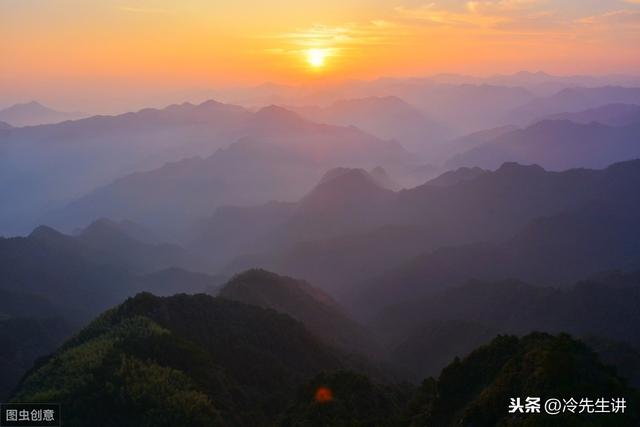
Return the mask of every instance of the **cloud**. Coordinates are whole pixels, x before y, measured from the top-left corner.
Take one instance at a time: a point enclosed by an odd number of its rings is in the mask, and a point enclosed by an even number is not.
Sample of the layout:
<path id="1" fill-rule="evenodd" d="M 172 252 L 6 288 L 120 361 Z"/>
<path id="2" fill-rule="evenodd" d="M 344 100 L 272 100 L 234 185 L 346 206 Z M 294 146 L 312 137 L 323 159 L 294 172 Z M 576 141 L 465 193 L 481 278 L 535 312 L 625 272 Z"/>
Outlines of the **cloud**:
<path id="1" fill-rule="evenodd" d="M 445 30 L 450 34 L 461 39 L 472 37 L 497 38 L 515 40 L 531 40 L 538 43 L 548 43 L 552 40 L 575 40 L 585 37 L 594 40 L 602 37 L 603 31 L 628 34 L 638 28 L 640 21 L 640 10 L 611 10 L 599 15 L 581 17 L 578 10 L 558 7 L 550 0 L 470 0 L 445 8 L 442 2 L 403 0 L 400 6 L 395 7 L 383 18 L 357 23 L 352 22 L 339 25 L 315 25 L 311 27 L 263 37 L 278 40 L 276 49 L 264 49 L 275 54 L 298 54 L 312 48 L 329 49 L 334 56 L 340 56 L 345 50 L 379 46 L 392 46 L 410 40 L 412 44 L 428 36 L 426 32 Z M 640 0 L 628 0 L 639 4 Z M 619 27 L 625 31 L 615 31 Z"/>
<path id="2" fill-rule="evenodd" d="M 342 51 L 359 47 L 391 45 L 395 43 L 403 34 L 402 28 L 398 28 L 397 23 L 386 20 L 375 20 L 365 23 L 349 23 L 338 26 L 316 25 L 308 28 L 277 34 L 260 36 L 260 38 L 277 40 L 282 47 L 276 48 L 266 48 L 264 52 L 278 54 L 296 54 L 311 48 L 321 48 L 333 56 L 338 56 Z"/>
<path id="3" fill-rule="evenodd" d="M 580 24 L 591 26 L 620 26 L 631 27 L 640 29 L 640 10 L 632 10 L 624 9 L 603 13 L 603 14 L 580 18 L 576 21 Z"/>
<path id="4" fill-rule="evenodd" d="M 528 33 L 562 29 L 567 22 L 563 22 L 554 12 L 543 8 L 548 1 L 542 0 L 474 0 L 465 2 L 463 9 L 453 10 L 440 8 L 434 3 L 428 3 L 413 8 L 397 7 L 395 11 L 401 21 L 431 26 L 444 26 L 465 29 L 481 29 L 489 31 L 516 33 Z"/>
<path id="5" fill-rule="evenodd" d="M 421 25 L 426 26 L 441 26 L 465 28 L 477 27 L 480 23 L 474 17 L 467 13 L 462 13 L 451 11 L 437 7 L 435 3 L 429 3 L 414 7 L 409 7 L 399 6 L 394 9 L 396 19 L 405 24 Z"/>
<path id="6" fill-rule="evenodd" d="M 476 13 L 500 15 L 516 13 L 525 10 L 530 9 L 544 2 L 540 0 L 499 0 L 495 1 L 478 0 L 474 1 L 467 1 L 466 6 L 467 10 L 472 13 Z"/>

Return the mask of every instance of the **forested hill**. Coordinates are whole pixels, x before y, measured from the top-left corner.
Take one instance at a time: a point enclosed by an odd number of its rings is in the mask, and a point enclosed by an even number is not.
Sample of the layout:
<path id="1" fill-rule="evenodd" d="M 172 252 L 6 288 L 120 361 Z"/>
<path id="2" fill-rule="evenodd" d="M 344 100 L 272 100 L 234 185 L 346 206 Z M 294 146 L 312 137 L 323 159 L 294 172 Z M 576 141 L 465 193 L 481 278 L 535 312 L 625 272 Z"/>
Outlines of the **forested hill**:
<path id="1" fill-rule="evenodd" d="M 18 402 L 61 402 L 65 426 L 285 426 L 520 426 L 637 426 L 637 391 L 632 390 L 585 345 L 565 335 L 554 336 L 536 333 L 523 338 L 500 336 L 462 360 L 456 358 L 436 380 L 428 378 L 418 390 L 409 384 L 380 383 L 379 379 L 366 376 L 366 363 L 358 364 L 314 338 L 301 323 L 274 311 L 201 294 L 160 297 L 142 293 L 103 314 L 51 356 L 38 362 L 20 384 L 12 400 Z M 509 397 L 532 395 L 543 397 L 624 397 L 628 403 L 627 412 L 621 415 L 512 416 L 507 413 Z"/>

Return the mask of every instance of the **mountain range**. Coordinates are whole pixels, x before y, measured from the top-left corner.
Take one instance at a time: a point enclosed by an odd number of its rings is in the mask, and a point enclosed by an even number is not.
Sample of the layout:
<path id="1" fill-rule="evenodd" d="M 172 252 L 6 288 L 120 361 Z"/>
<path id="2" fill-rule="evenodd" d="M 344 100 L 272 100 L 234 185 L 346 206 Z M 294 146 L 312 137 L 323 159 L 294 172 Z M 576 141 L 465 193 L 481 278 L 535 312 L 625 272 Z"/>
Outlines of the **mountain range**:
<path id="1" fill-rule="evenodd" d="M 269 310 L 204 295 L 183 295 L 161 298 L 148 294 L 139 294 L 98 318 L 48 358 L 42 361 L 20 385 L 14 399 L 33 402 L 47 399 L 65 403 L 65 425 L 86 425 L 91 418 L 101 425 L 177 424 L 197 426 L 224 425 L 268 425 L 283 408 L 288 395 L 307 378 L 324 369 L 337 369 L 344 365 L 339 354 L 325 347 L 308 333 L 302 325 L 289 317 Z"/>
<path id="2" fill-rule="evenodd" d="M 98 419 L 97 425 L 239 425 L 357 425 L 364 422 L 382 426 L 457 425 L 461 422 L 492 426 L 511 418 L 505 414 L 511 396 L 537 395 L 564 398 L 574 392 L 587 397 L 612 396 L 625 398 L 629 409 L 618 415 L 593 415 L 601 425 L 633 426 L 639 417 L 634 405 L 639 393 L 631 388 L 586 345 L 566 335 L 531 334 L 525 337 L 499 336 L 462 359 L 456 358 L 436 378 L 425 379 L 420 387 L 383 381 L 368 373 L 366 363 L 357 365 L 342 353 L 327 347 L 310 335 L 300 323 L 275 311 L 204 295 L 180 295 L 162 298 L 143 293 L 104 313 L 48 357 L 38 361 L 12 394 L 12 400 L 33 402 L 50 401 L 65 402 L 65 424 L 75 426 Z M 545 418 L 538 414 L 522 414 L 520 418 L 535 426 L 544 424 Z"/>
<path id="3" fill-rule="evenodd" d="M 419 256 L 373 279 L 361 283 L 349 291 L 354 300 L 353 304 L 368 311 L 389 303 L 390 299 L 400 301 L 424 296 L 432 290 L 461 283 L 469 279 L 494 280 L 517 278 L 545 285 L 566 286 L 581 278 L 604 270 L 619 269 L 628 271 L 640 266 L 640 247 L 636 244 L 638 236 L 634 225 L 634 219 L 640 212 L 640 204 L 637 198 L 621 202 L 608 202 L 590 203 L 580 208 L 563 213 L 535 220 L 511 238 L 499 243 L 479 243 L 441 248 Z"/>
<path id="4" fill-rule="evenodd" d="M 372 97 L 356 99 L 346 99 L 337 101 L 325 107 L 293 107 L 292 109 L 301 115 L 315 122 L 346 126 L 351 125 L 384 139 L 398 140 L 408 151 L 419 153 L 425 156 L 431 156 L 444 141 L 451 138 L 452 132 L 443 125 L 434 120 L 417 108 L 394 96 Z"/>
<path id="5" fill-rule="evenodd" d="M 10 129 L 0 132 L 0 145 L 2 152 L 0 159 L 0 176 L 7 184 L 0 192 L 0 199 L 6 207 L 0 215 L 1 232 L 6 235 L 12 233 L 23 234 L 40 223 L 47 212 L 64 206 L 74 199 L 127 174 L 157 168 L 170 161 L 200 155 L 208 156 L 218 148 L 228 145 L 243 134 L 242 127 L 252 114 L 242 108 L 210 101 L 199 105 L 187 104 L 173 105 L 161 110 L 149 109 L 113 116 L 96 116 L 61 123 Z M 100 215 L 74 227 L 82 226 L 104 215 Z"/>
<path id="6" fill-rule="evenodd" d="M 170 267 L 180 267 L 202 272 L 207 270 L 206 262 L 199 263 L 197 256 L 176 245 L 143 243 L 124 233 L 107 220 L 99 220 L 76 236 L 67 235 L 45 226 L 37 227 L 28 237 L 0 238 L 0 274 L 3 278 L 0 288 L 14 295 L 9 301 L 34 295 L 40 303 L 33 307 L 40 307 L 46 303 L 47 310 L 43 309 L 38 318 L 45 313 L 52 317 L 62 317 L 73 325 L 77 325 L 126 297 L 141 291 L 160 291 L 163 278 L 171 274 Z M 180 286 L 174 286 L 173 291 L 191 292 L 204 290 L 200 285 L 203 280 L 201 275 L 181 275 Z M 145 275 L 155 273 L 153 287 L 146 288 Z M 20 311 L 27 315 L 33 311 L 20 304 Z M 208 277 L 209 283 L 215 283 L 215 277 Z M 6 310 L 0 306 L 0 313 Z"/>
<path id="7" fill-rule="evenodd" d="M 494 84 L 490 82 L 438 82 L 432 78 L 380 78 L 368 81 L 350 81 L 316 87 L 301 87 L 272 84 L 251 88 L 227 91 L 219 94 L 220 99 L 247 106 L 262 106 L 274 103 L 295 107 L 317 106 L 325 108 L 335 103 L 339 105 L 344 102 L 375 97 L 384 99 L 390 97 L 398 98 L 415 107 L 428 117 L 456 133 L 465 133 L 505 124 L 506 118 L 511 110 L 532 101 L 535 97 L 530 91 L 517 85 Z"/>
<path id="8" fill-rule="evenodd" d="M 563 289 L 528 284 L 517 280 L 508 280 L 491 282 L 474 280 L 461 285 L 433 292 L 426 296 L 386 307 L 368 326 L 376 332 L 382 346 L 393 350 L 388 354 L 392 365 L 401 367 L 408 376 L 415 380 L 437 373 L 455 356 L 463 356 L 479 345 L 487 342 L 498 333 L 518 334 L 523 335 L 537 330 L 552 333 L 565 332 L 586 339 L 597 337 L 636 348 L 640 345 L 640 336 L 633 330 L 624 326 L 636 322 L 638 314 L 635 308 L 640 298 L 640 282 L 638 273 L 624 274 L 617 272 L 596 275 Z M 636 384 L 640 378 L 634 370 L 625 372 Z M 428 357 L 420 356 L 431 349 Z"/>
<path id="9" fill-rule="evenodd" d="M 632 104 L 607 104 L 598 107 L 571 113 L 561 113 L 545 117 L 545 119 L 552 120 L 568 120 L 577 123 L 587 124 L 593 122 L 609 126 L 625 126 L 640 122 L 640 105 Z"/>
<path id="10" fill-rule="evenodd" d="M 602 364 L 590 348 L 566 335 L 551 336 L 546 334 L 534 333 L 522 338 L 510 336 L 498 336 L 488 345 L 480 347 L 463 359 L 456 359 L 443 370 L 437 380 L 424 381 L 409 413 L 413 426 L 424 425 L 450 426 L 463 425 L 492 426 L 496 425 L 515 426 L 524 425 L 531 426 L 568 425 L 631 426 L 637 423 L 638 413 L 634 410 L 620 414 L 575 414 L 568 412 L 557 414 L 551 422 L 547 413 L 508 413 L 510 399 L 520 396 L 540 397 L 542 405 L 548 398 L 568 399 L 576 395 L 586 396 L 595 401 L 601 395 L 621 395 L 631 402 L 638 399 L 637 392 L 629 387 L 609 368 Z M 586 371 L 589 379 L 585 381 Z"/>
<path id="11" fill-rule="evenodd" d="M 527 103 L 512 110 L 508 117 L 508 121 L 513 124 L 526 124 L 550 115 L 564 113 L 572 113 L 609 104 L 640 104 L 640 88 L 636 87 L 608 86 L 598 87 L 578 87 L 566 88 L 546 97 L 534 99 Z"/>
<path id="12" fill-rule="evenodd" d="M 257 266 L 281 273 L 304 278 L 341 298 L 352 293 L 372 298 L 364 306 L 375 307 L 371 300 L 388 301 L 374 290 L 387 286 L 394 298 L 410 296 L 424 280 L 434 286 L 471 278 L 517 277 L 538 282 L 570 283 L 600 269 L 623 268 L 634 259 L 633 233 L 627 232 L 637 207 L 638 161 L 628 161 L 600 170 L 576 169 L 558 173 L 546 171 L 540 167 L 505 164 L 495 171 L 462 170 L 456 175 L 449 174 L 415 188 L 394 192 L 380 188 L 361 171 L 355 170 L 324 181 L 296 204 L 274 205 L 231 211 L 226 219 L 218 214 L 202 229 L 200 247 L 218 254 L 228 243 L 229 253 L 238 250 L 236 259 L 228 267 L 227 274 Z M 570 248 L 577 235 L 596 243 L 607 237 L 618 246 L 607 247 L 611 255 L 595 253 L 598 246 L 579 246 L 581 253 Z M 607 214 L 619 222 L 609 222 L 598 227 L 602 232 L 581 234 Z M 370 278 L 379 283 L 368 288 L 362 281 Z M 546 262 L 544 256 L 552 253 L 563 255 Z M 555 266 L 564 260 L 566 264 L 559 275 Z M 420 272 L 432 270 L 428 281 Z M 206 228 L 217 231 L 207 234 Z M 271 215 L 263 215 L 268 208 Z"/>
<path id="13" fill-rule="evenodd" d="M 568 120 L 543 120 L 523 129 L 515 130 L 499 136 L 476 147 L 456 155 L 446 162 L 446 168 L 452 168 L 477 166 L 482 168 L 493 169 L 507 161 L 513 161 L 528 164 L 536 164 L 552 170 L 563 170 L 580 167 L 595 168 L 605 167 L 615 162 L 640 158 L 640 146 L 637 141 L 640 134 L 640 116 L 635 116 L 633 123 L 623 126 L 612 126 L 592 121 L 588 123 L 580 123 Z"/>
<path id="14" fill-rule="evenodd" d="M 640 332 L 634 327 L 640 320 L 640 90 L 633 76 L 554 76 L 541 72 L 479 77 L 445 74 L 422 78 L 388 78 L 297 86 L 271 84 L 216 93 L 216 101 L 38 124 L 34 117 L 47 108 L 33 102 L 7 111 L 35 123 L 27 126 L 0 116 L 0 234 L 20 237 L 0 237 L 0 401 L 61 404 L 64 426 L 378 426 L 382 427 L 467 426 L 637 426 L 640 422 Z M 624 414 L 544 414 L 508 411 L 514 400 L 527 398 L 627 399 Z"/>
<path id="15" fill-rule="evenodd" d="M 168 236 L 171 230 L 208 216 L 220 205 L 253 205 L 274 200 L 290 200 L 301 196 L 328 168 L 345 164 L 354 164 L 369 168 L 383 164 L 399 170 L 411 162 L 410 156 L 396 143 L 382 140 L 364 133 L 356 128 L 325 125 L 308 122 L 294 113 L 278 107 L 267 107 L 252 115 L 250 121 L 246 123 L 247 136 L 205 158 L 190 158 L 146 172 L 131 174 L 78 199 L 49 217 L 48 222 L 65 228 L 104 216 L 111 218 L 132 220 L 156 230 L 161 229 Z"/>

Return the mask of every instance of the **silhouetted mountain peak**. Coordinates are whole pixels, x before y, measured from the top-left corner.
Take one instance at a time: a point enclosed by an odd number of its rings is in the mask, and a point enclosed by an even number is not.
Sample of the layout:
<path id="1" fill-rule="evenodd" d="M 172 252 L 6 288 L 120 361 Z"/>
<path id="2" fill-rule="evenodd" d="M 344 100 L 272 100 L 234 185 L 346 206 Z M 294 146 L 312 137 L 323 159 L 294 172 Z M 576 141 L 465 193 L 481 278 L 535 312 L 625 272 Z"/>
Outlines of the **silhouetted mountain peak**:
<path id="1" fill-rule="evenodd" d="M 360 326 L 347 317 L 341 307 L 326 293 L 304 281 L 287 276 L 283 276 L 261 269 L 252 269 L 234 276 L 220 291 L 219 296 L 233 300 L 266 308 L 270 308 L 288 315 L 301 322 L 315 335 L 326 341 L 347 348 L 362 350 L 371 345 Z"/>
<path id="2" fill-rule="evenodd" d="M 55 396 L 66 403 L 66 423 L 70 425 L 90 425 L 89 419 L 107 400 L 116 402 L 102 418 L 103 425 L 123 425 L 120 420 L 124 417 L 129 425 L 158 425 L 171 418 L 170 425 L 209 426 L 236 425 L 275 425 L 275 416 L 287 406 L 288 395 L 295 392 L 304 380 L 321 371 L 339 369 L 343 364 L 341 356 L 317 340 L 300 323 L 273 311 L 203 294 L 157 297 L 147 293 L 141 293 L 105 313 L 64 344 L 53 357 L 36 368 L 15 393 L 16 400 L 33 401 L 53 384 L 65 384 Z M 104 378 L 109 378 L 119 385 L 114 388 L 104 387 Z M 69 381 L 70 368 L 80 381 Z M 79 357 L 71 363 L 70 353 Z M 83 399 L 88 393 L 92 396 L 90 400 Z M 41 382 L 44 371 L 47 380 Z M 118 397 L 113 399 L 113 388 Z M 119 390 L 136 390 L 131 393 Z M 269 408 L 262 411 L 253 408 Z"/>
<path id="3" fill-rule="evenodd" d="M 252 298 L 260 299 L 262 303 L 256 305 L 267 305 L 271 308 L 277 308 L 272 306 L 277 302 L 272 299 L 293 298 L 298 298 L 300 293 L 308 296 L 320 303 L 338 308 L 336 302 L 328 295 L 304 281 L 285 276 L 282 276 L 263 269 L 251 269 L 237 275 L 232 278 L 222 289 L 219 295 L 229 297 L 233 295 L 237 296 L 244 295 L 245 299 L 249 297 L 248 293 L 253 294 Z"/>
<path id="4" fill-rule="evenodd" d="M 585 126 L 593 129 L 602 128 L 607 128 L 608 126 L 593 121 L 586 124 L 577 123 L 568 119 L 561 118 L 563 119 L 546 119 L 536 122 L 524 130 L 530 130 L 536 132 L 554 132 L 578 129 L 583 129 Z"/>
<path id="5" fill-rule="evenodd" d="M 523 165 L 516 162 L 504 162 L 495 172 L 496 175 L 507 176 L 524 176 L 541 175 L 546 173 L 545 169 L 540 166 L 535 164 L 531 165 Z"/>
<path id="6" fill-rule="evenodd" d="M 305 131 L 313 126 L 320 126 L 306 120 L 294 112 L 282 107 L 275 105 L 272 105 L 262 108 L 254 113 L 248 124 L 249 129 L 252 129 L 255 134 L 254 136 L 259 138 L 267 136 L 271 133 L 280 132 L 279 136 L 291 132 L 297 132 L 301 130 Z"/>
<path id="7" fill-rule="evenodd" d="M 34 100 L 28 102 L 22 103 L 18 103 L 5 109 L 4 111 L 15 110 L 15 111 L 20 110 L 33 112 L 48 111 L 54 111 L 49 108 Z"/>
<path id="8" fill-rule="evenodd" d="M 389 190 L 396 191 L 402 187 L 390 177 L 386 171 L 382 166 L 377 166 L 369 172 L 370 177 L 381 187 Z"/>
<path id="9" fill-rule="evenodd" d="M 478 167 L 462 167 L 455 170 L 445 172 L 437 177 L 428 181 L 426 185 L 441 187 L 445 187 L 456 184 L 460 182 L 474 179 L 481 175 L 488 173 L 486 170 Z"/>
<path id="10" fill-rule="evenodd" d="M 64 238 L 69 237 L 51 227 L 44 225 L 40 225 L 31 232 L 28 237 L 31 239 L 45 240 L 56 239 Z"/>
<path id="11" fill-rule="evenodd" d="M 80 114 L 76 113 L 60 112 L 47 107 L 36 101 L 31 101 L 24 103 L 19 103 L 0 110 L 0 120 L 8 123 L 14 126 L 25 126 L 36 125 L 46 123 L 58 122 L 66 119 L 77 118 Z"/>
<path id="12" fill-rule="evenodd" d="M 563 115 L 555 119 L 543 119 L 523 129 L 502 135 L 456 155 L 447 163 L 448 167 L 469 166 L 478 166 L 488 169 L 494 169 L 506 161 L 515 161 L 521 163 L 542 165 L 546 170 L 559 171 L 574 168 L 603 168 L 613 163 L 640 157 L 640 147 L 637 143 L 637 136 L 640 131 L 640 122 L 633 123 L 633 119 L 629 116 L 613 120 L 604 124 L 591 120 L 583 120 L 586 115 L 579 121 L 568 120 L 571 116 Z"/>
<path id="13" fill-rule="evenodd" d="M 571 87 L 572 88 L 565 88 L 561 90 L 555 95 L 553 96 L 559 99 L 570 99 L 574 97 L 579 96 L 581 95 L 581 91 L 579 88 L 575 88 Z"/>
<path id="14" fill-rule="evenodd" d="M 131 114 L 140 114 L 154 116 L 160 111 L 181 116 L 188 116 L 192 115 L 196 117 L 201 117 L 214 114 L 227 112 L 232 113 L 241 113 L 246 111 L 245 109 L 239 106 L 223 103 L 213 100 L 209 100 L 199 104 L 195 104 L 188 102 L 170 105 L 161 110 L 152 109 L 152 108 L 142 110 Z"/>
<path id="15" fill-rule="evenodd" d="M 340 100 L 333 103 L 329 108 L 337 108 L 338 110 L 351 109 L 355 108 L 360 109 L 364 108 L 368 110 L 373 109 L 383 109 L 388 112 L 390 108 L 397 111 L 409 112 L 414 113 L 419 113 L 416 109 L 400 98 L 396 96 L 371 96 L 371 97 L 348 99 Z"/>
<path id="16" fill-rule="evenodd" d="M 472 426 L 509 425 L 515 418 L 502 409 L 504 403 L 513 395 L 528 395 L 542 390 L 549 396 L 561 396 L 573 393 L 585 395 L 606 393 L 633 397 L 633 391 L 609 368 L 603 365 L 595 353 L 589 347 L 565 334 L 555 336 L 544 333 L 532 333 L 522 338 L 500 335 L 486 345 L 479 347 L 462 360 L 457 359 L 442 371 L 437 381 L 429 380 L 422 384 L 423 395 L 428 396 L 418 409 L 414 409 L 419 425 L 451 426 L 456 425 Z M 587 425 L 593 418 L 584 421 L 572 414 L 559 414 L 557 425 Z M 535 415 L 519 417 L 523 425 L 549 425 L 544 416 Z M 637 415 L 619 418 L 612 425 L 636 425 Z M 607 419 L 603 417 L 594 421 L 594 425 L 605 425 Z M 562 376 L 558 375 L 558 363 L 562 363 Z"/>
<path id="17" fill-rule="evenodd" d="M 239 112 L 246 111 L 243 107 L 238 106 L 224 103 L 211 99 L 201 103 L 201 104 L 195 106 L 194 110 L 198 112 L 206 112 L 213 113 L 225 110 Z"/>
<path id="18" fill-rule="evenodd" d="M 552 115 L 546 117 L 545 120 L 569 120 L 576 123 L 588 124 L 593 122 L 611 126 L 625 126 L 640 122 L 640 105 L 625 103 L 612 103 L 588 109 L 573 113 L 560 113 Z"/>
<path id="19" fill-rule="evenodd" d="M 375 166 L 370 172 L 370 173 L 372 176 L 376 175 L 383 176 L 387 176 L 386 170 L 381 166 Z"/>
<path id="20" fill-rule="evenodd" d="M 163 111 L 170 112 L 190 111 L 191 110 L 196 107 L 196 105 L 192 103 L 188 102 L 182 102 L 184 103 L 170 105 L 164 108 Z M 154 109 L 149 109 L 152 110 Z"/>
<path id="21" fill-rule="evenodd" d="M 222 106 L 227 104 L 225 104 L 212 99 L 205 101 L 198 105 L 199 108 L 210 108 Z"/>
<path id="22" fill-rule="evenodd" d="M 302 121 L 301 117 L 297 114 L 285 108 L 275 105 L 269 105 L 271 106 L 264 107 L 257 111 L 254 116 L 257 121 L 273 122 Z"/>
<path id="23" fill-rule="evenodd" d="M 365 226 L 379 211 L 394 194 L 394 192 L 383 188 L 363 169 L 343 169 L 331 171 L 330 177 L 322 181 L 298 203 L 297 213 L 290 224 L 291 230 L 297 229 L 302 234 L 298 238 L 305 240 L 305 230 L 314 230 L 325 229 L 327 234 L 336 233 L 341 229 L 346 230 L 353 230 Z"/>
<path id="24" fill-rule="evenodd" d="M 606 173 L 610 174 L 614 174 L 622 177 L 625 182 L 630 185 L 634 185 L 633 183 L 635 179 L 640 179 L 640 159 L 636 159 L 627 161 L 614 163 L 605 169 Z"/>
<path id="25" fill-rule="evenodd" d="M 101 239 L 108 238 L 131 239 L 122 229 L 121 225 L 116 222 L 106 218 L 101 218 L 88 225 L 78 236 L 83 239 Z"/>
<path id="26" fill-rule="evenodd" d="M 323 184 L 337 179 L 345 180 L 352 179 L 356 179 L 371 180 L 371 176 L 363 169 L 359 168 L 353 168 L 337 167 L 327 171 L 321 179 L 319 184 Z"/>
<path id="27" fill-rule="evenodd" d="M 525 71 L 520 71 L 516 73 L 515 72 L 515 76 L 525 77 L 529 77 L 533 76 L 538 77 L 553 77 L 548 74 L 542 71 L 534 71 L 536 72 L 529 71 L 523 70 Z"/>
<path id="28" fill-rule="evenodd" d="M 363 169 L 357 168 L 335 168 L 328 171 L 323 177 L 318 185 L 302 200 L 303 206 L 312 203 L 326 203 L 330 201 L 346 200 L 350 198 L 354 198 L 365 197 L 372 194 L 383 193 L 390 191 L 381 187 L 371 176 L 368 172 Z"/>

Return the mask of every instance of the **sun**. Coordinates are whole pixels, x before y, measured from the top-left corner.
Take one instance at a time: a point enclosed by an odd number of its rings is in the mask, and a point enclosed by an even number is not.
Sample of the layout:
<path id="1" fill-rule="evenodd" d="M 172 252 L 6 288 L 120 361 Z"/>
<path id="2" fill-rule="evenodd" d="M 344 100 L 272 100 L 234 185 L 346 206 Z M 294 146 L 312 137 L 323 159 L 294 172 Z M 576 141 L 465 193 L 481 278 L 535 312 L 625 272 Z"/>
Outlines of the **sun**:
<path id="1" fill-rule="evenodd" d="M 322 68 L 325 64 L 325 60 L 328 54 L 327 49 L 322 49 L 314 48 L 306 50 L 306 58 L 309 65 L 313 68 L 318 69 Z"/>

